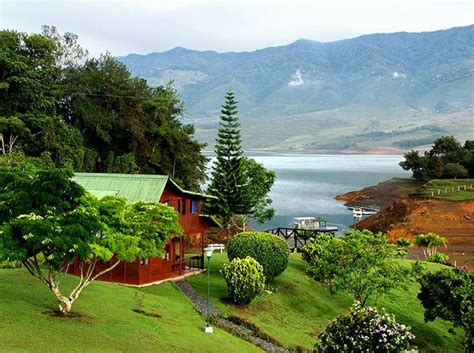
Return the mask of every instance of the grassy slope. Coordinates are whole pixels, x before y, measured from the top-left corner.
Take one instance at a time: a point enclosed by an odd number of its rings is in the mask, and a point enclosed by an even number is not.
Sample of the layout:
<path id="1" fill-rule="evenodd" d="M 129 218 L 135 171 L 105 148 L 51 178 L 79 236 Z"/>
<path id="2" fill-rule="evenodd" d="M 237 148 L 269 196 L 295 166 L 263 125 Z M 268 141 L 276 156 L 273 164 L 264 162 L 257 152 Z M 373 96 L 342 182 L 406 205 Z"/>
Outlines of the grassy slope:
<path id="1" fill-rule="evenodd" d="M 83 293 L 72 309 L 83 317 L 67 318 L 52 317 L 42 313 L 47 310 L 56 309 L 55 301 L 44 286 L 25 271 L 26 270 L 0 270 L 0 352 L 176 352 L 223 352 L 258 352 L 257 348 L 221 330 L 216 330 L 213 335 L 207 335 L 202 332 L 204 321 L 194 309 L 190 301 L 171 283 L 139 289 L 101 282 L 92 283 Z M 148 317 L 131 311 L 136 307 L 135 292 L 141 290 L 144 294 L 144 309 L 162 314 L 161 318 Z M 71 278 L 65 278 L 66 285 L 71 285 Z"/>
<path id="2" fill-rule="evenodd" d="M 346 294 L 331 295 L 326 288 L 305 275 L 306 264 L 300 259 L 300 254 L 292 254 L 288 269 L 272 283 L 276 292 L 266 294 L 256 300 L 247 308 L 239 308 L 229 304 L 225 282 L 218 272 L 224 262 L 228 261 L 225 253 L 213 255 L 212 272 L 212 300 L 227 316 L 237 316 L 252 321 L 261 329 L 289 347 L 301 346 L 309 350 L 314 344 L 314 336 L 332 319 L 338 314 L 348 309 L 352 302 L 351 297 Z M 416 297 L 418 290 L 417 285 L 411 284 L 408 290 L 396 290 L 381 300 L 381 306 L 396 315 L 396 319 L 400 322 L 412 326 L 413 333 L 417 336 L 416 343 L 422 352 L 461 352 L 462 331 L 456 330 L 454 335 L 449 333 L 450 323 L 439 320 L 426 324 L 423 319 L 423 309 Z M 201 275 L 187 279 L 201 294 L 206 294 L 206 275 Z M 429 264 L 431 268 L 435 268 L 439 265 Z"/>
<path id="3" fill-rule="evenodd" d="M 417 196 L 428 197 L 432 197 L 432 192 L 435 198 L 442 199 L 450 201 L 459 201 L 474 200 L 474 179 L 437 179 L 429 181 L 418 190 Z M 458 191 L 457 187 L 460 187 L 461 191 Z M 464 190 L 464 186 L 466 186 L 466 190 Z M 439 189 L 440 194 L 437 193 Z"/>

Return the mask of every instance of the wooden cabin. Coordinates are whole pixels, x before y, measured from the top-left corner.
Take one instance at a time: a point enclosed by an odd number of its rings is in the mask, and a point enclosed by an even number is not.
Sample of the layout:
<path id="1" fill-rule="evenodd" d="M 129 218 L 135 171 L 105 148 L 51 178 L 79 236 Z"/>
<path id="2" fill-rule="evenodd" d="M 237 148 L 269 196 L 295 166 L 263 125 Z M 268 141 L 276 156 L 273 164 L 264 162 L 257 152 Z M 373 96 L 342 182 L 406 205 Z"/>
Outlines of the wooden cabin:
<path id="1" fill-rule="evenodd" d="M 184 237 L 167 240 L 164 255 L 159 258 L 152 257 L 144 259 L 138 259 L 133 262 L 122 262 L 116 267 L 98 278 L 105 281 L 123 283 L 133 285 L 144 285 L 183 275 L 189 272 L 203 268 L 204 262 L 203 250 L 204 244 L 204 234 L 207 229 L 217 225 L 211 218 L 200 214 L 201 201 L 214 196 L 188 191 L 183 189 L 166 175 L 117 174 L 93 173 L 76 173 L 72 179 L 78 183 L 95 196 L 102 197 L 109 195 L 116 195 L 125 197 L 130 203 L 139 200 L 165 203 L 174 208 L 179 214 L 179 220 L 184 232 Z M 78 261 L 70 268 L 70 273 L 80 275 Z M 100 271 L 105 265 L 97 266 L 96 271 Z"/>

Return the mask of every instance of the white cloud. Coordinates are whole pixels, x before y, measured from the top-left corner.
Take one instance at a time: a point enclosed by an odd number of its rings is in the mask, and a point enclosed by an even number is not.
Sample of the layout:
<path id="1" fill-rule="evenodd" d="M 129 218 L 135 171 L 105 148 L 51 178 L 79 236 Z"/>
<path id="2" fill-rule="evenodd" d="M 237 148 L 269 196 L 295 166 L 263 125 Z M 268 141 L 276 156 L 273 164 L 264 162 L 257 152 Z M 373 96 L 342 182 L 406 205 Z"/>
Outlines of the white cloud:
<path id="1" fill-rule="evenodd" d="M 62 31 L 69 31 L 78 34 L 83 45 L 94 55 L 108 50 L 114 55 L 123 55 L 131 52 L 144 53 L 167 50 L 177 46 L 203 50 L 232 51 L 253 50 L 269 46 L 287 44 L 301 37 L 321 41 L 332 41 L 377 32 L 414 31 L 427 31 L 472 24 L 472 4 L 470 0 L 275 0 L 109 0 L 0 0 L 0 27 L 36 33 L 43 24 L 55 25 Z"/>
<path id="2" fill-rule="evenodd" d="M 295 73 L 291 76 L 291 80 L 288 82 L 288 86 L 292 87 L 299 86 L 305 83 L 302 77 L 302 75 L 300 69 L 297 69 Z"/>

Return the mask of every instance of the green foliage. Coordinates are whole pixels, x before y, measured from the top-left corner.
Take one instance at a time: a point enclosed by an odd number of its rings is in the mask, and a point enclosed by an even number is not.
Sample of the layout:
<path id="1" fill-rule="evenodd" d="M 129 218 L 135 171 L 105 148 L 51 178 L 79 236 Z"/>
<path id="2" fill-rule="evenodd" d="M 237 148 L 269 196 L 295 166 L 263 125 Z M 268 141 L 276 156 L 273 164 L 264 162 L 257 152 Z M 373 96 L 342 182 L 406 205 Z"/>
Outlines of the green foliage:
<path id="1" fill-rule="evenodd" d="M 436 263 L 447 264 L 449 260 L 449 256 L 446 254 L 441 252 L 437 252 L 432 254 L 428 257 L 428 261 L 434 262 Z"/>
<path id="2" fill-rule="evenodd" d="M 423 156 L 420 156 L 418 151 L 411 151 L 404 154 L 405 160 L 398 164 L 405 170 L 411 170 L 415 178 L 422 180 L 433 178 L 465 178 L 474 176 L 474 149 L 471 148 L 471 143 L 468 139 L 463 147 L 453 136 L 442 136 L 435 140 L 434 144 L 431 150 Z"/>
<path id="3" fill-rule="evenodd" d="M 22 267 L 22 263 L 19 261 L 15 261 L 3 260 L 5 261 L 0 261 L 0 269 L 13 269 L 20 268 Z"/>
<path id="4" fill-rule="evenodd" d="M 302 257 L 310 266 L 308 271 L 314 279 L 328 285 L 331 292 L 336 293 L 342 290 L 347 290 L 351 292 L 356 300 L 364 305 L 370 296 L 376 293 L 376 300 L 382 295 L 397 287 L 404 286 L 410 271 L 397 260 L 398 252 L 396 246 L 389 244 L 382 233 L 373 233 L 367 230 L 352 230 L 347 232 L 344 237 L 335 237 L 325 234 L 321 234 L 309 241 L 303 248 Z"/>
<path id="5" fill-rule="evenodd" d="M 220 120 L 220 125 L 217 135 L 215 148 L 216 160 L 213 165 L 211 182 L 207 191 L 218 199 L 209 201 L 204 205 L 205 212 L 219 217 L 225 227 L 230 227 L 234 215 L 239 215 L 245 228 L 247 217 L 255 218 L 260 224 L 272 218 L 274 214 L 274 209 L 270 208 L 272 202 L 268 195 L 276 177 L 274 172 L 266 170 L 263 166 L 252 159 L 243 157 L 242 152 L 239 120 L 237 116 L 237 103 L 232 92 L 227 92 L 226 101 L 222 108 Z"/>
<path id="6" fill-rule="evenodd" d="M 396 322 L 394 315 L 379 313 L 376 308 L 361 306 L 358 302 L 351 307 L 351 311 L 340 315 L 326 327 L 324 331 L 320 333 L 314 351 L 324 353 L 381 352 L 401 353 L 413 349 L 412 342 L 415 337 L 410 331 L 410 327 Z"/>
<path id="7" fill-rule="evenodd" d="M 0 116 L 10 117 L 26 113 L 54 114 L 55 110 L 56 96 L 58 89 L 58 80 L 60 76 L 60 70 L 55 64 L 55 57 L 54 52 L 56 48 L 54 41 L 39 34 L 29 34 L 12 31 L 0 31 Z"/>
<path id="8" fill-rule="evenodd" d="M 419 234 L 415 239 L 415 243 L 418 247 L 422 249 L 426 259 L 428 259 L 431 255 L 435 254 L 440 246 L 447 246 L 447 239 L 435 233 L 430 232 L 426 234 Z"/>
<path id="9" fill-rule="evenodd" d="M 228 227 L 234 214 L 247 214 L 249 206 L 249 194 L 245 187 L 246 181 L 244 172 L 239 120 L 237 114 L 237 103 L 232 92 L 226 93 L 226 100 L 222 108 L 220 119 L 220 126 L 217 134 L 215 150 L 216 156 L 216 160 L 213 165 L 211 175 L 211 182 L 208 189 L 208 193 L 217 197 L 217 200 L 211 200 L 205 204 L 205 209 L 207 213 L 215 215 L 221 219 L 224 226 Z"/>
<path id="10" fill-rule="evenodd" d="M 250 198 L 249 204 L 252 208 L 248 211 L 248 215 L 260 223 L 262 223 L 273 218 L 275 211 L 271 206 L 272 202 L 268 195 L 276 179 L 275 171 L 265 169 L 263 165 L 257 162 L 253 159 L 244 157 L 242 160 L 248 190 L 247 192 Z"/>
<path id="11" fill-rule="evenodd" d="M 412 245 L 411 242 L 407 239 L 403 237 L 401 237 L 397 239 L 395 243 L 398 248 L 398 252 L 399 254 L 402 258 L 406 256 L 408 252 L 408 247 L 409 249 Z"/>
<path id="12" fill-rule="evenodd" d="M 342 292 L 336 295 L 331 294 L 327 286 L 316 281 L 304 272 L 307 265 L 301 258 L 301 253 L 291 253 L 287 270 L 275 279 L 271 286 L 271 294 L 261 296 L 245 310 L 230 304 L 228 300 L 229 296 L 226 283 L 220 271 L 223 265 L 229 262 L 226 253 L 213 253 L 211 271 L 211 302 L 227 317 L 237 316 L 256 325 L 267 334 L 282 342 L 289 351 L 312 351 L 316 342 L 315 337 L 326 326 L 341 313 L 346 312 L 354 301 L 350 293 Z M 390 313 L 395 314 L 397 320 L 412 327 L 412 332 L 416 335 L 415 344 L 421 352 L 432 352 L 445 351 L 461 353 L 462 330 L 456 328 L 452 331 L 452 325 L 442 319 L 429 324 L 425 323 L 423 317 L 424 309 L 416 297 L 420 288 L 418 283 L 409 281 L 406 288 L 395 289 L 385 296 L 381 297 L 378 307 L 383 307 Z M 207 296 L 207 273 L 189 277 L 187 281 L 203 296 Z M 446 267 L 435 263 L 424 262 L 424 268 L 428 271 L 435 271 Z M 397 259 L 403 266 L 410 267 L 415 261 Z M 366 305 L 375 307 L 374 301 L 370 299 Z"/>
<path id="13" fill-rule="evenodd" d="M 201 155 L 201 150 L 204 146 L 193 139 L 194 129 L 191 125 L 183 125 L 179 119 L 183 112 L 183 103 L 177 92 L 171 86 L 152 88 L 142 79 L 132 76 L 125 66 L 109 55 L 104 55 L 97 59 L 89 59 L 82 66 L 66 69 L 63 81 L 68 88 L 62 99 L 61 111 L 67 121 L 82 132 L 86 149 L 96 152 L 88 155 L 88 170 L 93 164 L 93 170 L 101 172 L 134 172 L 160 174 L 167 174 L 187 188 L 198 190 L 200 184 L 205 178 L 205 168 L 207 159 Z"/>
<path id="14" fill-rule="evenodd" d="M 109 55 L 98 58 L 86 59 L 87 51 L 79 46 L 77 36 L 71 33 L 59 34 L 55 27 L 44 26 L 42 34 L 29 34 L 0 30 L 0 154 L 20 152 L 31 158 L 47 154 L 55 166 L 76 171 L 167 174 L 186 188 L 197 190 L 206 177 L 205 170 L 207 159 L 200 153 L 204 145 L 194 140 L 194 128 L 190 125 L 183 125 L 180 121 L 183 111 L 183 104 L 177 92 L 171 86 L 151 88 L 144 79 L 132 76 L 125 66 Z"/>
<path id="15" fill-rule="evenodd" d="M 264 275 L 267 282 L 271 281 L 286 269 L 290 252 L 288 244 L 282 239 L 270 233 L 258 232 L 243 232 L 234 236 L 228 243 L 228 255 L 230 262 L 238 257 L 242 259 L 249 256 L 253 258 L 263 266 Z"/>
<path id="16" fill-rule="evenodd" d="M 122 198 L 108 197 L 99 200 L 87 194 L 83 188 L 71 180 L 72 173 L 64 170 L 39 171 L 32 174 L 9 170 L 0 172 L 0 251 L 0 260 L 21 261 L 30 273 L 44 283 L 58 299 L 60 310 L 67 313 L 83 288 L 99 276 L 93 270 L 100 261 L 108 261 L 115 257 L 102 273 L 112 269 L 121 260 L 130 261 L 151 256 L 161 256 L 166 239 L 182 234 L 177 213 L 169 207 L 159 204 L 140 202 L 129 204 Z M 82 274 L 78 285 L 68 298 L 59 291 L 59 273 L 65 272 L 74 259 L 78 259 Z M 39 257 L 44 258 L 44 269 L 39 263 Z M 85 266 L 90 269 L 83 273 Z"/>
<path id="17" fill-rule="evenodd" d="M 465 332 L 465 341 L 464 343 L 466 352 L 472 352 L 474 348 L 474 274 L 460 269 L 445 269 L 432 273 L 427 273 L 420 278 L 419 281 L 421 288 L 418 298 L 421 302 L 425 310 L 424 316 L 426 321 L 433 321 L 438 318 L 450 321 L 456 326 L 462 327 Z"/>
<path id="18" fill-rule="evenodd" d="M 228 264 L 223 266 L 222 273 L 227 285 L 231 297 L 236 304 L 245 305 L 249 304 L 253 299 L 262 293 L 265 287 L 265 282 L 264 269 L 256 260 L 249 256 L 242 258 L 235 258 Z"/>

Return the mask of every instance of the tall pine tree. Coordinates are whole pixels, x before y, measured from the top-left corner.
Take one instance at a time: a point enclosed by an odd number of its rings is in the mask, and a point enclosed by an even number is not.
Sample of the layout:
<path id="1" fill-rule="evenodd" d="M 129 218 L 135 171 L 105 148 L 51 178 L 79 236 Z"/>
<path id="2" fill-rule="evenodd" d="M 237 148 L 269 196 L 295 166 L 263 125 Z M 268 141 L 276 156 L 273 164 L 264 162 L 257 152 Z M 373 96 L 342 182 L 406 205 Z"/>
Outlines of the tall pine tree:
<path id="1" fill-rule="evenodd" d="M 219 199 L 209 201 L 206 205 L 206 212 L 219 217 L 223 223 L 224 227 L 229 228 L 233 215 L 247 214 L 249 206 L 248 188 L 246 186 L 246 180 L 241 143 L 240 126 L 237 114 L 237 103 L 232 92 L 227 92 L 225 104 L 222 107 L 220 119 L 220 125 L 217 135 L 215 148 L 216 160 L 213 166 L 211 182 L 207 192 Z"/>

